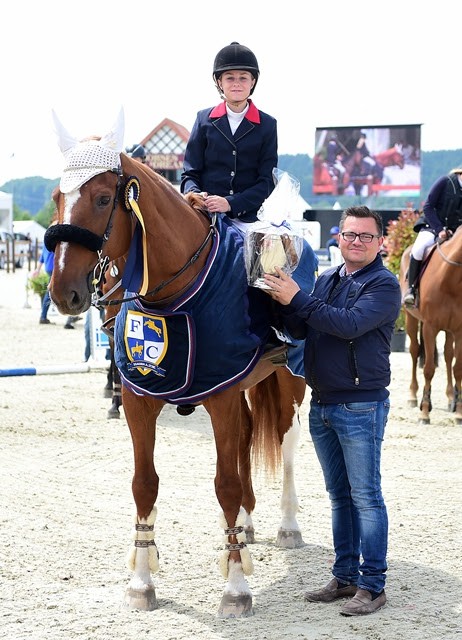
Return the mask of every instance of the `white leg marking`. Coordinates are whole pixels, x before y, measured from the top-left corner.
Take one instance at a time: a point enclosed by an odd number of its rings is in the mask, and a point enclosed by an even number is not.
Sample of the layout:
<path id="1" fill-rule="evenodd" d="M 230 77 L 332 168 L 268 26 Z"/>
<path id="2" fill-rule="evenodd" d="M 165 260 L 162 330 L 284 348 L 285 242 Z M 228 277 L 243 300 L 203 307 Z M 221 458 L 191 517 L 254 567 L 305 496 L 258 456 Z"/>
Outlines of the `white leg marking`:
<path id="1" fill-rule="evenodd" d="M 281 507 L 282 515 L 281 528 L 288 530 L 300 530 L 295 516 L 299 509 L 299 504 L 296 492 L 294 472 L 294 460 L 296 451 L 300 436 L 301 427 L 299 417 L 299 409 L 298 405 L 294 405 L 295 413 L 291 426 L 284 436 L 282 445 L 283 465 L 283 485 L 281 501 Z"/>

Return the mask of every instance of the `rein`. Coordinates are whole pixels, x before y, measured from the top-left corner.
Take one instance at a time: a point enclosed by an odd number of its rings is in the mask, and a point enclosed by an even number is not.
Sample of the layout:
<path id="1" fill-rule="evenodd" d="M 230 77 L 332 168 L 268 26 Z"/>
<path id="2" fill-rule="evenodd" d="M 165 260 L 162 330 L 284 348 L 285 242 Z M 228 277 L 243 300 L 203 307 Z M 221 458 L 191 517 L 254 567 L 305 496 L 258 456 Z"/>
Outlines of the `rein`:
<path id="1" fill-rule="evenodd" d="M 443 243 L 438 243 L 437 245 L 437 249 L 439 253 L 445 262 L 453 266 L 460 267 L 462 267 L 462 263 L 460 262 L 454 261 L 450 259 L 443 253 L 441 248 L 442 244 Z"/>
<path id="2" fill-rule="evenodd" d="M 216 224 L 217 214 L 214 213 L 210 224 L 208 234 L 200 246 L 190 259 L 183 265 L 183 267 L 170 278 L 161 282 L 153 289 L 142 295 L 138 294 L 120 299 L 112 300 L 104 300 L 105 296 L 98 299 L 95 303 L 95 307 L 104 306 L 112 306 L 121 304 L 135 300 L 139 300 L 148 296 L 156 294 L 168 285 L 173 282 L 191 266 L 196 262 L 200 255 L 207 245 L 209 241 L 216 233 Z M 120 281 L 111 291 L 111 292 L 120 285 Z"/>

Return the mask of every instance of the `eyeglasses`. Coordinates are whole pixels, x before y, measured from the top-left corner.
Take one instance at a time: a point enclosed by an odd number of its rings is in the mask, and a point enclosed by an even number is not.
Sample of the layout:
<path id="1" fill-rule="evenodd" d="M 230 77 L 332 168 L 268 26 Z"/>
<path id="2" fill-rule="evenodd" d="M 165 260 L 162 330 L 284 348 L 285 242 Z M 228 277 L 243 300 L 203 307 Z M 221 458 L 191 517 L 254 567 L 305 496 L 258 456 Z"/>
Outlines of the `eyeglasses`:
<path id="1" fill-rule="evenodd" d="M 363 243 L 368 244 L 372 242 L 373 238 L 378 238 L 382 236 L 368 233 L 343 232 L 340 233 L 340 234 L 345 241 L 350 242 L 354 242 L 358 238 Z"/>

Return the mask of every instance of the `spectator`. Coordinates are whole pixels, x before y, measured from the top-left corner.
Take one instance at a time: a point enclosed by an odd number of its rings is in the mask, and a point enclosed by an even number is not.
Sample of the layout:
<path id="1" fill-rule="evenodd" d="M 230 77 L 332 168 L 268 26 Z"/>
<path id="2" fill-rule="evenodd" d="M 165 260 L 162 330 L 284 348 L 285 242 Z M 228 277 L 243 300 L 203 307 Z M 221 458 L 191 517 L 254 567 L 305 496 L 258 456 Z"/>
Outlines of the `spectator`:
<path id="1" fill-rule="evenodd" d="M 329 260 L 331 260 L 332 259 L 330 251 L 331 246 L 332 247 L 338 247 L 339 245 L 339 227 L 337 226 L 332 226 L 329 232 L 330 233 L 330 237 L 326 244 L 326 248 L 328 253 Z"/>
<path id="2" fill-rule="evenodd" d="M 147 153 L 144 147 L 140 144 L 138 144 L 126 149 L 127 154 L 129 155 L 133 158 L 144 164 L 146 163 L 147 155 Z"/>
<path id="3" fill-rule="evenodd" d="M 34 275 L 38 275 L 43 267 L 50 279 L 51 277 L 54 264 L 54 252 L 50 252 L 44 245 L 39 259 L 39 263 Z M 51 299 L 48 288 L 47 289 L 42 299 L 41 313 L 39 321 L 40 324 L 53 324 L 47 317 L 51 302 Z M 67 329 L 74 329 L 74 323 L 81 319 L 81 316 L 68 316 L 64 328 Z"/>

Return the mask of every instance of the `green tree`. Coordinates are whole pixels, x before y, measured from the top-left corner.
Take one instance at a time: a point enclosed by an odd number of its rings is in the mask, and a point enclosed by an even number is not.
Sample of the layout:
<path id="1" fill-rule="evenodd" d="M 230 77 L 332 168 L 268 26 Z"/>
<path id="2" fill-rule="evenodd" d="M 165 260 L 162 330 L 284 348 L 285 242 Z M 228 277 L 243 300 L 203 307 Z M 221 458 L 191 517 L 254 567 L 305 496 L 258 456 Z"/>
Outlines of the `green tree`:
<path id="1" fill-rule="evenodd" d="M 37 214 L 35 217 L 35 220 L 44 227 L 48 228 L 56 211 L 56 207 L 54 201 L 50 200 Z"/>

